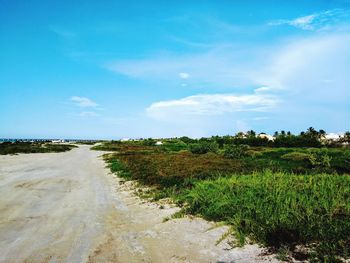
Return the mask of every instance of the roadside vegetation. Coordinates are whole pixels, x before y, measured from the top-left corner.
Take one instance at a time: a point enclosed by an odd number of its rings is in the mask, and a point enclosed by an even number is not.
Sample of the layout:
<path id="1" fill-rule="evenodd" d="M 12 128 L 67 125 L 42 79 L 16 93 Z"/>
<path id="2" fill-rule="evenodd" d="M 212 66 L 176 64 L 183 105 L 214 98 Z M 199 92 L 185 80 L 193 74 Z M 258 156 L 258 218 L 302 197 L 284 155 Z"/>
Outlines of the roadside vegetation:
<path id="1" fill-rule="evenodd" d="M 46 142 L 22 142 L 16 141 L 18 142 L 6 142 L 0 143 L 0 154 L 3 155 L 9 154 L 28 153 L 42 153 L 59 152 L 63 152 L 68 151 L 76 147 L 77 146 L 65 144 L 54 144 Z"/>
<path id="2" fill-rule="evenodd" d="M 152 139 L 124 142 L 116 141 L 106 142 L 92 149 L 114 151 L 104 157 L 112 172 L 127 180 L 137 180 L 142 184 L 149 186 L 153 189 L 150 195 L 155 199 L 170 198 L 183 208 L 180 213 L 198 215 L 210 220 L 222 221 L 232 226 L 232 231 L 237 239 L 237 246 L 251 241 L 257 242 L 279 253 L 284 254 L 283 258 L 307 259 L 316 262 L 339 262 L 350 257 L 350 150 L 344 143 L 332 144 L 321 140 L 323 132 L 316 132 L 313 128 L 299 135 L 293 135 L 286 133 L 278 134 L 274 142 L 259 138 L 252 132 L 244 137 L 242 135 L 193 139 L 185 137 L 161 140 L 162 144 L 157 146 L 157 141 Z M 291 146 L 291 140 L 288 136 L 296 137 L 297 147 Z M 306 141 L 306 146 L 300 145 L 300 140 Z"/>

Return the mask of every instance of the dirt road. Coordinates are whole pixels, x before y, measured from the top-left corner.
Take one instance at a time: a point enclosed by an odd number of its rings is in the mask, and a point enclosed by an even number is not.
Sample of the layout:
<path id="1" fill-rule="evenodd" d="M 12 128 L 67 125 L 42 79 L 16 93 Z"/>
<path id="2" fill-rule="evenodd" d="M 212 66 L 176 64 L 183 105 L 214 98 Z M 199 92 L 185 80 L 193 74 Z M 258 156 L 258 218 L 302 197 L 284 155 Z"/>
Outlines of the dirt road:
<path id="1" fill-rule="evenodd" d="M 227 228 L 213 228 L 213 224 L 200 219 L 177 219 L 163 222 L 163 218 L 175 212 L 177 208 L 160 209 L 158 205 L 145 203 L 133 194 L 127 186 L 122 184 L 108 172 L 103 161 L 98 157 L 103 153 L 95 151 L 90 151 L 88 145 L 63 153 L 37 154 L 24 154 L 13 156 L 0 156 L 0 262 L 169 262 L 265 262 L 269 259 L 258 256 L 261 249 L 254 245 L 228 250 L 229 246 L 224 241 L 216 247 L 215 242 L 224 234 Z"/>

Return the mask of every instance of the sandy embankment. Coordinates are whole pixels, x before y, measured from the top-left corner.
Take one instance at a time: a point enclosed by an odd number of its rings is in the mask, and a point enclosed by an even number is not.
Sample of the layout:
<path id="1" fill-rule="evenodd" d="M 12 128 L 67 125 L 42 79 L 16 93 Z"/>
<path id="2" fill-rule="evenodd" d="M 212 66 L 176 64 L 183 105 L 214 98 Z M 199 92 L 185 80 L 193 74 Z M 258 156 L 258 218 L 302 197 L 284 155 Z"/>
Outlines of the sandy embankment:
<path id="1" fill-rule="evenodd" d="M 80 147 L 64 153 L 36 154 L 23 154 L 15 156 L 0 156 L 0 262 L 196 262 L 265 262 L 271 260 L 258 256 L 261 250 L 256 246 L 248 246 L 241 248 L 230 249 L 226 242 L 214 245 L 227 229 L 226 227 L 212 228 L 213 224 L 200 219 L 177 219 L 163 222 L 164 218 L 177 210 L 177 208 L 160 209 L 156 204 L 147 204 L 134 195 L 126 186 L 119 183 L 117 179 L 110 175 L 102 159 L 97 157 L 103 153 L 89 150 L 89 145 Z"/>

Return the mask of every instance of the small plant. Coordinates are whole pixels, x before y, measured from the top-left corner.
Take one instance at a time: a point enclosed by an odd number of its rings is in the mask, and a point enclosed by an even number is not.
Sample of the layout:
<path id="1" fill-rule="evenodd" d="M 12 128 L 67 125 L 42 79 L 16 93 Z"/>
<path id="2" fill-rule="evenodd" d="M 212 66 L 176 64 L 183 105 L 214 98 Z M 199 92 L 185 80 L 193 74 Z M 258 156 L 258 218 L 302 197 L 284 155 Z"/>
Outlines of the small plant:
<path id="1" fill-rule="evenodd" d="M 224 156 L 228 158 L 236 158 L 238 159 L 248 155 L 249 146 L 247 145 L 226 145 L 224 149 Z"/>

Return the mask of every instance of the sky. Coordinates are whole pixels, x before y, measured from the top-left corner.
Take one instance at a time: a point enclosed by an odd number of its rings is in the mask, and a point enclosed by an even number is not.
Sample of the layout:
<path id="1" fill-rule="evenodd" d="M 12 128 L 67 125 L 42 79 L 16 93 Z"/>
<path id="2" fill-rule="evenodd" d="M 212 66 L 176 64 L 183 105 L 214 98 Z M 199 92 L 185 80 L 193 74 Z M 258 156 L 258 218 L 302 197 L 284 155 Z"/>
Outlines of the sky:
<path id="1" fill-rule="evenodd" d="M 277 130 L 289 130 L 296 134 L 311 126 L 331 132 L 343 132 L 350 129 L 350 0 L 279 0 L 250 0 L 144 1 L 80 0 L 72 1 L 0 0 L 0 138 L 63 138 L 104 139 L 188 136 L 193 137 L 233 134 L 251 129 L 261 132 L 272 133 Z"/>

